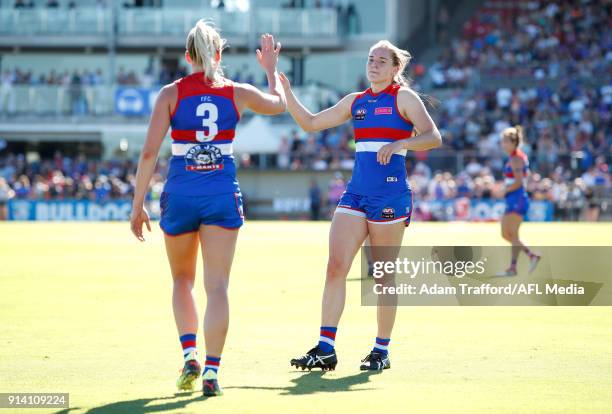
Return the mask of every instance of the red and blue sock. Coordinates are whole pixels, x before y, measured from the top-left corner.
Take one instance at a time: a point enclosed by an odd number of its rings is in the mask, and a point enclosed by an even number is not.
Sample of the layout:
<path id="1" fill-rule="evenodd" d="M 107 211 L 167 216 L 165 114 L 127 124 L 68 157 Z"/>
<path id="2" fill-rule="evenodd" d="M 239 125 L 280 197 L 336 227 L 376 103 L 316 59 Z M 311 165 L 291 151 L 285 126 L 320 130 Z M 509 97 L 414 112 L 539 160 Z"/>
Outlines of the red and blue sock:
<path id="1" fill-rule="evenodd" d="M 382 338 L 376 337 L 375 344 L 373 348 L 372 352 L 377 352 L 381 354 L 383 356 L 387 356 L 388 354 L 388 347 L 390 342 L 390 338 Z"/>
<path id="2" fill-rule="evenodd" d="M 513 259 L 512 258 L 511 263 L 509 270 L 511 270 L 516 271 L 517 265 L 517 259 Z"/>
<path id="3" fill-rule="evenodd" d="M 204 366 L 204 373 L 205 373 L 210 370 L 214 371 L 215 375 L 218 371 L 220 364 L 221 357 L 216 357 L 208 355 L 207 354 Z"/>
<path id="4" fill-rule="evenodd" d="M 196 345 L 196 334 L 185 334 L 179 337 L 183 351 L 184 358 L 185 358 L 192 352 L 197 352 Z"/>
<path id="5" fill-rule="evenodd" d="M 337 327 L 322 326 L 320 329 L 320 337 L 318 345 L 321 350 L 325 352 L 330 352 L 334 350 Z"/>

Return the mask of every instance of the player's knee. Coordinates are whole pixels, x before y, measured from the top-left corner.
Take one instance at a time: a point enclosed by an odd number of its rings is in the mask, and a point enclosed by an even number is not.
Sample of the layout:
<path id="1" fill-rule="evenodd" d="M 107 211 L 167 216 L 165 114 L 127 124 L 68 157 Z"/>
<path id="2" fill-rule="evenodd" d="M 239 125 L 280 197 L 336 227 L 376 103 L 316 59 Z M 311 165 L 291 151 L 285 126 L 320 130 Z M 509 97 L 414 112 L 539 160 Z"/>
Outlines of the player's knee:
<path id="1" fill-rule="evenodd" d="M 339 256 L 331 256 L 328 261 L 327 268 L 327 279 L 333 279 L 340 278 L 344 279 L 350 269 L 351 262 L 347 259 Z"/>
<path id="2" fill-rule="evenodd" d="M 512 242 L 518 240 L 518 236 L 517 232 L 513 231 L 507 231 L 506 234 L 506 240 Z"/>
<path id="3" fill-rule="evenodd" d="M 502 238 L 505 240 L 510 242 L 511 240 L 511 236 L 510 232 L 509 232 L 505 230 L 503 231 L 502 232 Z"/>
<path id="4" fill-rule="evenodd" d="M 192 276 L 175 276 L 173 280 L 173 284 L 175 289 L 179 289 L 192 290 L 194 285 L 194 281 Z"/>
<path id="5" fill-rule="evenodd" d="M 217 280 L 208 280 L 205 284 L 205 291 L 208 297 L 212 297 L 211 296 L 219 298 L 226 297 L 227 295 L 228 283 L 221 278 L 214 278 Z"/>

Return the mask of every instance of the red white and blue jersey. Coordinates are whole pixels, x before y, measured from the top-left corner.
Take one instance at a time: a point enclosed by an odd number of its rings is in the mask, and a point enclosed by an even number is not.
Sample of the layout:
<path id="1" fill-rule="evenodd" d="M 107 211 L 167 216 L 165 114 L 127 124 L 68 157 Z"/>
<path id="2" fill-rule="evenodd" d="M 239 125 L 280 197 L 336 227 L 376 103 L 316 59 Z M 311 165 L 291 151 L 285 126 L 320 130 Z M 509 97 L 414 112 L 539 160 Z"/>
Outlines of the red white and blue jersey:
<path id="1" fill-rule="evenodd" d="M 504 180 L 507 186 L 514 184 L 515 178 L 511 165 L 511 162 L 514 157 L 520 158 L 523 162 L 523 167 L 522 171 L 523 173 L 523 177 L 526 177 L 529 171 L 529 163 L 527 155 L 520 149 L 516 149 L 510 156 L 503 169 Z"/>
<path id="2" fill-rule="evenodd" d="M 239 192 L 232 147 L 237 123 L 241 119 L 234 100 L 234 85 L 227 79 L 222 86 L 214 86 L 204 80 L 203 72 L 198 72 L 175 81 L 178 91 L 178 97 L 176 105 L 171 116 L 172 157 L 170 162 L 167 180 L 163 191 L 172 194 L 199 196 Z"/>
<path id="3" fill-rule="evenodd" d="M 355 98 L 351 110 L 356 147 L 355 163 L 351 180 L 347 187 L 347 192 L 362 195 L 386 195 L 402 193 L 409 190 L 406 178 L 406 171 L 405 162 L 406 150 L 393 154 L 388 165 L 382 165 L 377 162 L 376 155 L 379 149 L 383 146 L 401 139 L 409 138 L 413 135 L 414 127 L 411 121 L 403 117 L 398 108 L 397 101 L 397 96 L 401 86 L 394 82 L 382 91 L 375 93 L 369 88 Z"/>

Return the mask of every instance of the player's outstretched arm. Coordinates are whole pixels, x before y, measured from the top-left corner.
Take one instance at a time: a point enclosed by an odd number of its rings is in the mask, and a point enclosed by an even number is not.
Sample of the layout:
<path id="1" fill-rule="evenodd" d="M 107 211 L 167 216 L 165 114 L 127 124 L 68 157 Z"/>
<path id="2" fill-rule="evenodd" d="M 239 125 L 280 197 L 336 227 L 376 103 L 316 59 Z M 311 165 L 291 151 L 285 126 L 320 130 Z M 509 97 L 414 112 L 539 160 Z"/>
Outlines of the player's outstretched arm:
<path id="1" fill-rule="evenodd" d="M 303 130 L 309 132 L 314 132 L 335 127 L 347 121 L 351 118 L 351 107 L 354 100 L 358 93 L 353 93 L 346 96 L 335 105 L 316 114 L 312 114 L 297 98 L 292 91 L 290 83 L 285 74 L 281 72 L 280 80 L 286 95 L 287 103 L 287 108 L 294 119 Z"/>
<path id="2" fill-rule="evenodd" d="M 421 99 L 417 93 L 407 88 L 402 88 L 398 93 L 397 102 L 401 115 L 410 120 L 413 124 L 418 135 L 383 146 L 377 153 L 377 161 L 383 165 L 388 164 L 393 154 L 403 150 L 418 151 L 422 151 L 440 147 L 442 143 L 441 135 L 426 109 Z"/>
<path id="3" fill-rule="evenodd" d="M 277 70 L 278 58 L 281 48 L 280 42 L 275 43 L 273 35 L 267 34 L 261 35 L 261 47 L 256 51 L 258 62 L 266 74 L 269 87 L 269 93 L 262 92 L 253 86 L 248 84 L 235 84 L 236 101 L 240 111 L 245 107 L 250 109 L 255 112 L 266 115 L 274 115 L 282 113 L 286 110 L 286 101 L 284 92 L 280 84 Z"/>
<path id="4" fill-rule="evenodd" d="M 132 233 L 141 241 L 144 241 L 143 232 L 143 225 L 146 225 L 148 230 L 151 231 L 149 216 L 144 205 L 145 197 L 148 191 L 151 178 L 153 174 L 162 142 L 169 128 L 171 108 L 172 102 L 176 102 L 177 90 L 175 85 L 168 85 L 161 90 L 157 98 L 149 123 L 146 140 L 141 153 L 136 174 L 136 183 L 130 221 Z"/>

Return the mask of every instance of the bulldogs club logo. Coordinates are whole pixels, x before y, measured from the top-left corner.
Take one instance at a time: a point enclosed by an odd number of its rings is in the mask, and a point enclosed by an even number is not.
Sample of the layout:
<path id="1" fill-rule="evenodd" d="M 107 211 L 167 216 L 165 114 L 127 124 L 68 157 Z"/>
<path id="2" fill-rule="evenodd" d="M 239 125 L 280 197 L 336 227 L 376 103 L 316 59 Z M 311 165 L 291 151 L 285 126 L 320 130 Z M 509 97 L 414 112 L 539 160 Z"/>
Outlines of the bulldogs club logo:
<path id="1" fill-rule="evenodd" d="M 386 207 L 388 208 L 383 208 L 383 209 L 381 214 L 382 218 L 389 219 L 393 219 L 395 216 L 395 212 L 394 208 Z"/>
<path id="2" fill-rule="evenodd" d="M 359 121 L 364 120 L 367 113 L 367 110 L 364 108 L 360 108 L 355 111 L 354 120 Z"/>
<path id="3" fill-rule="evenodd" d="M 223 169 L 223 159 L 221 151 L 218 147 L 211 145 L 196 145 L 189 150 L 185 156 L 186 164 L 186 171 L 211 171 Z"/>

